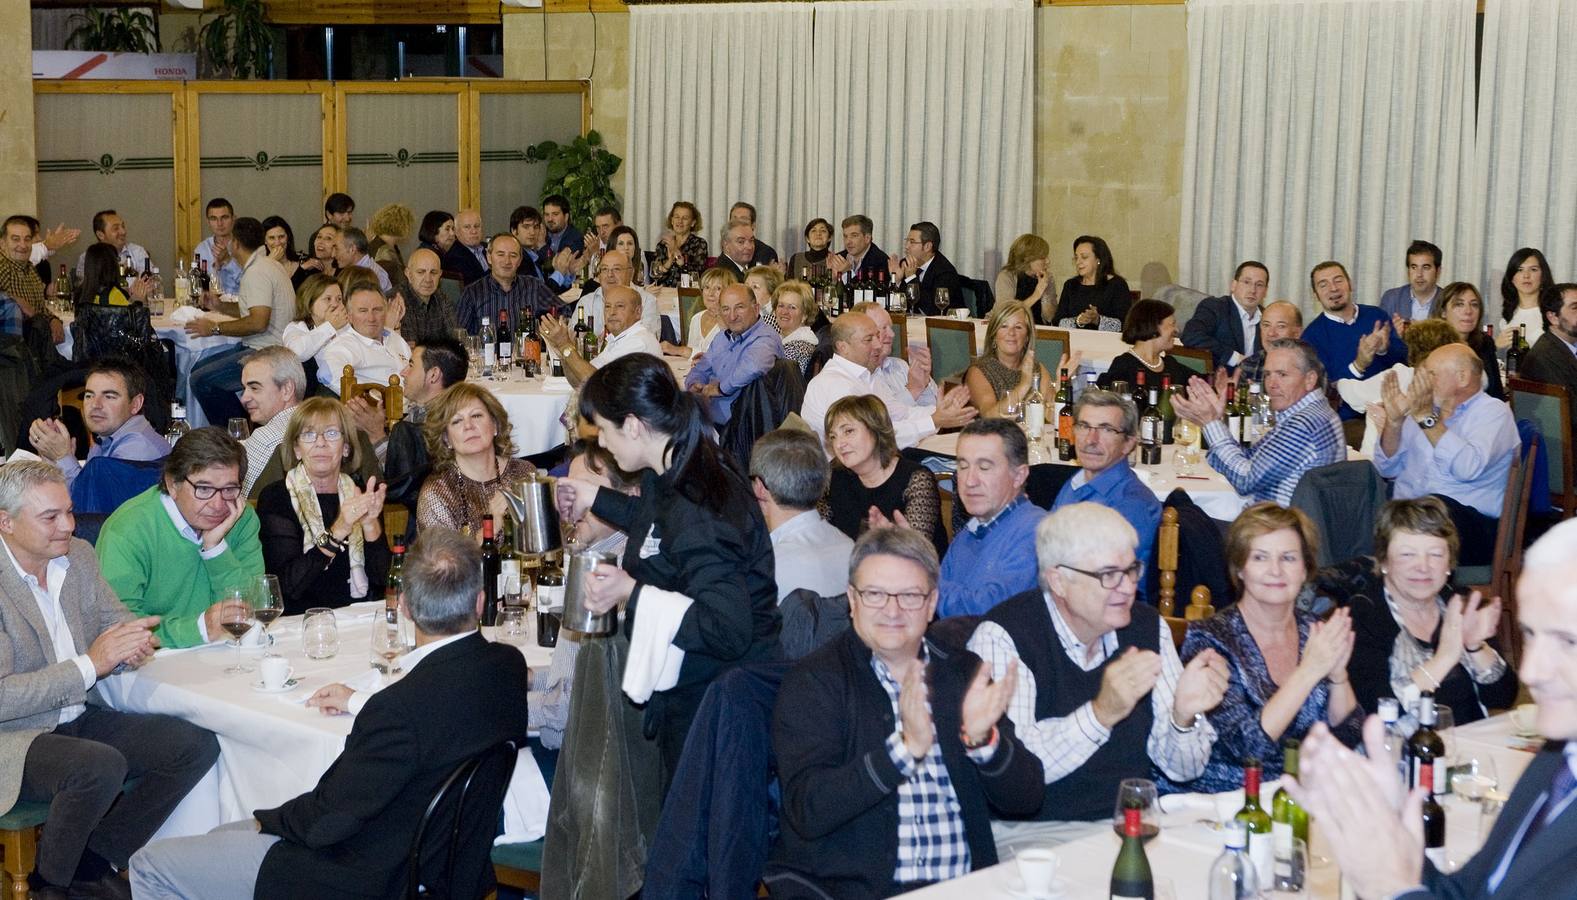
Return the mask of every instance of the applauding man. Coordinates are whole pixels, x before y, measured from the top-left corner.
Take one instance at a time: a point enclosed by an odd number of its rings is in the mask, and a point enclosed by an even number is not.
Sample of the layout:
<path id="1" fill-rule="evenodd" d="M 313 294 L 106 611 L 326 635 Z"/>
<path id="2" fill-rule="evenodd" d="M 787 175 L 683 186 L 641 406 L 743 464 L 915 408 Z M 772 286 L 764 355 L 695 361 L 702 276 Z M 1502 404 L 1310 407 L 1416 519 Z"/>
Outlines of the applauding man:
<path id="1" fill-rule="evenodd" d="M 938 561 L 928 538 L 908 528 L 879 527 L 864 533 L 852 552 L 847 593 L 853 628 L 801 661 L 785 678 L 774 711 L 773 743 L 783 794 L 782 828 L 764 878 L 774 898 L 887 897 L 921 884 L 950 879 L 998 862 L 989 822 L 992 814 L 1027 815 L 1040 805 L 1040 763 L 1019 741 L 1004 711 L 1016 686 L 1011 665 L 994 679 L 974 653 L 944 651 L 924 638 L 937 602 Z"/>
<path id="2" fill-rule="evenodd" d="M 125 867 L 131 854 L 143 845 L 219 755 L 213 734 L 169 716 L 120 713 L 94 702 L 96 682 L 123 667 L 135 667 L 150 659 L 159 642 L 151 631 L 158 617 L 133 618 L 100 576 L 92 546 L 71 536 L 75 521 L 63 473 L 48 463 L 33 461 L 0 465 L 0 538 L 6 557 L 0 561 L 0 806 L 9 808 L 19 799 L 51 805 L 39 844 L 31 897 L 43 899 L 131 897 L 130 888 L 109 867 Z M 128 777 L 137 782 L 122 792 Z"/>

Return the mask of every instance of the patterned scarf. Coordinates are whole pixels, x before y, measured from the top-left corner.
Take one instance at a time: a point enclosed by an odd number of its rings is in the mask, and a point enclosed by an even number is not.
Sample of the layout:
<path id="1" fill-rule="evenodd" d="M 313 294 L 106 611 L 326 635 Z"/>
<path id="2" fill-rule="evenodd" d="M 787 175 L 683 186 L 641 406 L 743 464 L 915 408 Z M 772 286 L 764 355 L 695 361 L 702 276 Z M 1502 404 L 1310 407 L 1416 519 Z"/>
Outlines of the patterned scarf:
<path id="1" fill-rule="evenodd" d="M 316 546 L 317 537 L 327 532 L 317 495 L 303 462 L 299 463 L 285 475 L 286 486 L 295 515 L 303 528 L 303 552 L 307 552 Z M 351 597 L 357 599 L 365 598 L 370 587 L 365 567 L 365 541 L 360 526 L 353 529 L 349 537 L 350 571 L 349 585 Z M 342 505 L 356 488 L 350 476 L 343 472 L 339 474 L 338 493 Z"/>

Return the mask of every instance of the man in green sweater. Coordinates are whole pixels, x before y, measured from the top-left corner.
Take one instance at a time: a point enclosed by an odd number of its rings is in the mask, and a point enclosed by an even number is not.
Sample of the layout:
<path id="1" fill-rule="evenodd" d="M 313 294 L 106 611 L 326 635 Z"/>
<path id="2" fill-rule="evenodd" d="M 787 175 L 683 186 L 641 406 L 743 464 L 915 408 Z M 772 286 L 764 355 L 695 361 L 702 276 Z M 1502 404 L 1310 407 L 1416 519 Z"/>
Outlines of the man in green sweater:
<path id="1" fill-rule="evenodd" d="M 258 518 L 242 493 L 242 475 L 246 470 L 246 454 L 243 445 L 220 428 L 204 426 L 182 437 L 166 458 L 160 484 L 128 500 L 104 522 L 97 545 L 104 578 L 134 615 L 163 617 L 155 632 L 165 647 L 190 647 L 224 636 L 220 624 L 224 603 L 216 600 L 230 589 L 250 590 L 253 580 L 264 572 Z"/>

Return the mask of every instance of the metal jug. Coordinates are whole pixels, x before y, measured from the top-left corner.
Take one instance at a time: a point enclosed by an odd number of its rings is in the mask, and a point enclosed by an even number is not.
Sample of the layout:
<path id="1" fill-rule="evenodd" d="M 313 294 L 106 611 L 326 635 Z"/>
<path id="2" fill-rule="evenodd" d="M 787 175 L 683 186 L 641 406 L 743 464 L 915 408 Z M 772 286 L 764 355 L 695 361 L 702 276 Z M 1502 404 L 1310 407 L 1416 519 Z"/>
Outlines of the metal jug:
<path id="1" fill-rule="evenodd" d="M 590 635 L 604 635 L 613 633 L 616 628 L 616 609 L 597 615 L 584 607 L 585 590 L 596 567 L 601 563 L 616 564 L 616 554 L 604 551 L 580 550 L 566 554 L 564 598 L 564 609 L 561 627 Z"/>
<path id="2" fill-rule="evenodd" d="M 561 548 L 562 537 L 553 491 L 554 479 L 542 472 L 533 472 L 499 489 L 508 506 L 510 515 L 516 524 L 516 549 L 526 554 L 544 554 Z"/>

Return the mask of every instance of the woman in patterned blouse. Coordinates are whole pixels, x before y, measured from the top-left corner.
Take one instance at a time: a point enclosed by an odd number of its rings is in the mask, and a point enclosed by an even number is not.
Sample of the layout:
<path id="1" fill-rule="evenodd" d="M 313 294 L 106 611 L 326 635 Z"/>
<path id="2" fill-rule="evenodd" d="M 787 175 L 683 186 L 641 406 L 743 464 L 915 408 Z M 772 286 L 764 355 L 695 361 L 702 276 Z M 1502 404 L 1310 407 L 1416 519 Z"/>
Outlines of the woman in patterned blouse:
<path id="1" fill-rule="evenodd" d="M 783 333 L 782 338 L 784 356 L 796 362 L 803 376 L 806 372 L 808 365 L 815 354 L 819 341 L 817 336 L 810 326 L 815 317 L 814 292 L 808 283 L 798 280 L 784 281 L 774 292 L 771 305 Z"/>
<path id="2" fill-rule="evenodd" d="M 681 269 L 698 272 L 705 266 L 709 253 L 707 241 L 701 236 L 702 218 L 698 208 L 690 201 L 677 201 L 672 207 L 666 221 L 666 230 L 657 246 L 647 283 L 652 286 L 675 287 L 680 284 Z"/>
<path id="3" fill-rule="evenodd" d="M 1242 761 L 1250 756 L 1261 761 L 1267 782 L 1282 775 L 1281 740 L 1303 737 L 1316 722 L 1326 722 L 1340 740 L 1352 747 L 1359 739 L 1363 716 L 1347 672 L 1355 641 L 1349 611 L 1340 608 L 1323 621 L 1294 605 L 1315 556 L 1318 536 L 1312 523 L 1302 511 L 1264 501 L 1248 508 L 1232 523 L 1227 542 L 1229 573 L 1239 601 L 1205 620 L 1191 623 L 1180 655 L 1185 663 L 1206 648 L 1214 648 L 1232 668 L 1228 688 L 1219 706 L 1208 715 L 1218 736 L 1203 775 L 1179 789 L 1209 793 L 1242 787 Z"/>
<path id="4" fill-rule="evenodd" d="M 491 514 L 496 525 L 501 526 L 507 508 L 500 489 L 535 470 L 533 464 L 514 458 L 514 446 L 507 414 L 491 392 L 470 382 L 459 382 L 446 389 L 427 408 L 423 429 L 432 463 L 432 472 L 421 488 L 416 511 L 418 530 L 436 526 L 465 531 L 481 541 L 483 516 Z"/>

